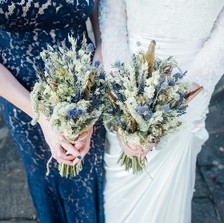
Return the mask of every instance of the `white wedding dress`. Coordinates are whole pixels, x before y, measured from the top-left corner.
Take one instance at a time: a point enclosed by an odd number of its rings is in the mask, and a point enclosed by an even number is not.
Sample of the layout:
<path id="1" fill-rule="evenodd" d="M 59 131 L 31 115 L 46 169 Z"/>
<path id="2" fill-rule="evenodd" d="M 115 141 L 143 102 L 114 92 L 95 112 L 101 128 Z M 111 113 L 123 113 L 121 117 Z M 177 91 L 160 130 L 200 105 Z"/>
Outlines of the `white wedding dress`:
<path id="1" fill-rule="evenodd" d="M 196 159 L 201 147 L 208 137 L 205 127 L 205 120 L 210 98 L 216 84 L 224 72 L 224 45 L 223 41 L 224 31 L 224 0 L 123 0 L 103 0 L 101 4 L 101 13 L 100 20 L 103 45 L 102 49 L 105 68 L 109 71 L 112 63 L 117 60 L 128 61 L 128 55 L 138 50 L 136 42 L 140 41 L 143 49 L 147 49 L 150 40 L 156 40 L 157 44 L 156 55 L 161 58 L 165 58 L 171 55 L 174 56 L 183 70 L 189 70 L 185 80 L 197 83 L 204 86 L 204 91 L 190 102 L 186 115 L 182 116 L 183 125 L 177 131 L 170 134 L 152 151 L 147 154 L 148 163 L 145 171 L 140 175 L 134 175 L 124 170 L 117 162 L 121 150 L 116 136 L 111 133 L 107 132 L 107 143 L 105 155 L 105 169 L 106 173 L 105 192 L 105 211 L 106 223 L 191 223 L 191 201 L 194 190 Z"/>

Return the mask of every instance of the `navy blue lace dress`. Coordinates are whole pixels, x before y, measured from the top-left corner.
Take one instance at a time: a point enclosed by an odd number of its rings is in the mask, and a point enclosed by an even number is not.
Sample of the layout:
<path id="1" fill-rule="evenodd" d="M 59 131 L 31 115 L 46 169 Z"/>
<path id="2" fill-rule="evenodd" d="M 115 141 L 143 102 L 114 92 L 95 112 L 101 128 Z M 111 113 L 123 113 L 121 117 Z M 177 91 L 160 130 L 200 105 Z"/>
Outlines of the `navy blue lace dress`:
<path id="1" fill-rule="evenodd" d="M 31 126 L 31 118 L 1 97 L 0 102 L 4 119 L 15 141 L 17 148 L 25 166 L 29 188 L 41 223 L 67 223 L 82 222 L 87 223 L 104 222 L 103 205 L 103 155 L 104 131 L 99 124 L 95 126 L 90 152 L 86 156 L 84 162 L 84 168 L 78 176 L 66 179 L 59 176 L 56 161 L 51 165 L 51 174 L 46 178 L 46 163 L 51 154 L 48 147 L 43 138 L 41 130 L 39 126 Z M 63 42 L 68 45 L 68 34 L 72 35 L 77 38 L 79 47 L 86 29 L 85 22 L 93 10 L 94 0 L 0 0 L 0 63 L 4 65 L 10 71 L 22 85 L 30 91 L 34 85 L 37 78 L 37 70 L 43 65 L 39 55 L 42 50 L 45 49 L 47 44 L 53 45 Z"/>

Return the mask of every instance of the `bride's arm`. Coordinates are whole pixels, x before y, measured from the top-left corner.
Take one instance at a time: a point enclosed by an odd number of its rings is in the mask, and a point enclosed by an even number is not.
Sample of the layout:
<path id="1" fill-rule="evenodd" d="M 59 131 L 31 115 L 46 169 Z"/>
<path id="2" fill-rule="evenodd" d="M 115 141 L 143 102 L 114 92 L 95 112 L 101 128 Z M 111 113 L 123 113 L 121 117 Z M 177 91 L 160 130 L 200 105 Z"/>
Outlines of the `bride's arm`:
<path id="1" fill-rule="evenodd" d="M 223 41 L 224 33 L 224 7 L 219 14 L 216 20 L 212 29 L 209 37 L 195 57 L 188 71 L 191 80 L 198 84 L 203 86 L 207 91 L 212 92 L 215 86 L 221 77 L 224 72 L 224 45 Z"/>
<path id="2" fill-rule="evenodd" d="M 102 54 L 101 45 L 102 43 L 100 30 L 99 25 L 99 0 L 95 0 L 94 7 L 92 14 L 90 15 L 90 19 L 94 36 L 95 44 L 96 47 L 93 59 L 93 63 L 98 60 L 98 61 L 102 62 Z"/>
<path id="3" fill-rule="evenodd" d="M 112 64 L 118 60 L 124 62 L 128 60 L 129 51 L 128 48 L 127 26 L 126 5 L 125 0 L 121 0 L 117 1 L 113 0 L 100 0 L 100 24 L 102 43 L 102 53 L 104 66 L 106 70 L 110 70 Z"/>

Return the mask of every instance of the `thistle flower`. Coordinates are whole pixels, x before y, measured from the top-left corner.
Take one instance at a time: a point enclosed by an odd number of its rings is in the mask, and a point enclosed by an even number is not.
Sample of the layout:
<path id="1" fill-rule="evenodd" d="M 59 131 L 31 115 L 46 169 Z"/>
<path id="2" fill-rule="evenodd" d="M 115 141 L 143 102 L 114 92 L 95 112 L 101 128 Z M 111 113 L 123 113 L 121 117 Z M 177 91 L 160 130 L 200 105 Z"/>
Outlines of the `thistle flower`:
<path id="1" fill-rule="evenodd" d="M 168 85 L 172 87 L 176 85 L 174 84 L 176 84 L 174 80 L 170 80 L 169 82 L 168 80 Z"/>
<path id="2" fill-rule="evenodd" d="M 148 111 L 145 115 L 144 113 L 144 120 L 148 122 L 152 117 L 153 115 L 152 111 Z"/>
<path id="3" fill-rule="evenodd" d="M 167 113 L 170 109 L 170 104 L 164 104 L 166 105 L 162 105 L 161 108 L 161 109 L 163 113 Z"/>
<path id="4" fill-rule="evenodd" d="M 86 48 L 86 53 L 93 53 L 95 49 L 94 45 L 91 43 L 87 45 Z"/>
<path id="5" fill-rule="evenodd" d="M 74 117 L 75 113 L 75 110 L 71 109 L 73 110 L 68 110 L 66 113 L 67 117 L 70 118 Z"/>
<path id="6" fill-rule="evenodd" d="M 142 115 L 147 111 L 148 107 L 146 106 L 138 106 L 137 109 L 137 113 L 140 115 Z"/>
<path id="7" fill-rule="evenodd" d="M 101 61 L 97 60 L 94 62 L 94 67 L 97 68 L 99 67 L 101 63 L 99 62 Z"/>
<path id="8" fill-rule="evenodd" d="M 176 73 L 172 76 L 174 77 L 176 82 L 180 79 L 184 78 L 183 77 L 183 74 L 179 73 Z"/>

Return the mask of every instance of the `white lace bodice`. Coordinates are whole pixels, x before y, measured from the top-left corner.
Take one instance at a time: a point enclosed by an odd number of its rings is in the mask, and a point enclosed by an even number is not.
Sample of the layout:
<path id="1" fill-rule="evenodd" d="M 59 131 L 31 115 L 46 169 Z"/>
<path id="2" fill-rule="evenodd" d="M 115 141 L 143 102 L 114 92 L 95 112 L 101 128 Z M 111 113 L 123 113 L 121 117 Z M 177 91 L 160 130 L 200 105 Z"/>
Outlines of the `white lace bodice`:
<path id="1" fill-rule="evenodd" d="M 139 33 L 137 34 L 147 33 L 154 36 L 171 38 L 180 39 L 187 39 L 196 40 L 203 39 L 209 36 L 209 34 L 218 15 L 224 5 L 224 0 L 165 0 L 126 0 L 127 15 L 128 21 L 127 25 L 129 33 Z"/>
<path id="2" fill-rule="evenodd" d="M 121 0 L 116 1 L 104 0 L 99 0 L 100 8 L 100 24 L 101 34 L 103 42 L 102 43 L 102 52 L 104 61 L 104 67 L 108 70 L 110 69 L 111 65 L 114 61 L 119 60 L 124 61 L 126 57 L 128 57 L 129 53 L 127 37 L 127 27 L 126 10 L 126 6 L 125 1 Z"/>
<path id="3" fill-rule="evenodd" d="M 146 49 L 151 39 L 157 40 L 157 48 L 156 52 L 158 57 L 163 58 L 171 55 L 175 57 L 183 70 L 188 70 L 188 78 L 203 85 L 207 89 L 213 90 L 215 85 L 224 72 L 224 46 L 223 42 L 224 30 L 224 0 L 166 0 L 121 0 L 117 1 L 111 0 L 101 0 L 101 15 L 100 19 L 103 44 L 103 58 L 106 70 L 109 70 L 112 63 L 117 60 L 127 61 L 128 55 L 132 52 L 136 52 L 138 48 L 136 42 L 141 42 L 143 48 Z"/>

